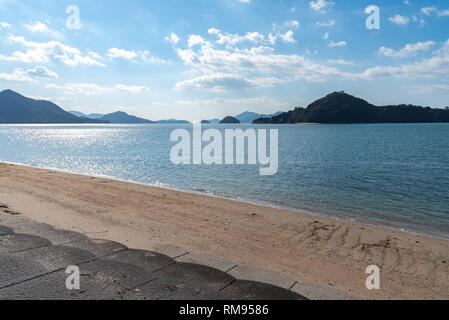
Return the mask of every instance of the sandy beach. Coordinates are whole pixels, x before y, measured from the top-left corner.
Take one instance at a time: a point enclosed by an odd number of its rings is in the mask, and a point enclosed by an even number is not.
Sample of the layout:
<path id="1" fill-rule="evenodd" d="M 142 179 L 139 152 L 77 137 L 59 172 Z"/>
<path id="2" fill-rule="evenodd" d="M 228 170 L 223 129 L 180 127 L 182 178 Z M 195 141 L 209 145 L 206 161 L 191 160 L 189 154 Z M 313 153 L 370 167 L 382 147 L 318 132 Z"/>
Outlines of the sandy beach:
<path id="1" fill-rule="evenodd" d="M 360 224 L 313 216 L 296 212 L 201 195 L 175 191 L 112 180 L 15 165 L 0 163 L 0 203 L 8 206 L 9 210 L 0 209 L 0 216 L 13 213 L 34 221 L 47 223 L 62 229 L 78 231 L 92 238 L 100 238 L 120 242 L 131 248 L 153 250 L 165 245 L 178 246 L 190 251 L 226 258 L 240 264 L 258 267 L 282 273 L 301 283 L 336 288 L 365 299 L 449 299 L 449 241 Z M 381 267 L 381 290 L 366 290 L 366 268 L 373 264 Z"/>

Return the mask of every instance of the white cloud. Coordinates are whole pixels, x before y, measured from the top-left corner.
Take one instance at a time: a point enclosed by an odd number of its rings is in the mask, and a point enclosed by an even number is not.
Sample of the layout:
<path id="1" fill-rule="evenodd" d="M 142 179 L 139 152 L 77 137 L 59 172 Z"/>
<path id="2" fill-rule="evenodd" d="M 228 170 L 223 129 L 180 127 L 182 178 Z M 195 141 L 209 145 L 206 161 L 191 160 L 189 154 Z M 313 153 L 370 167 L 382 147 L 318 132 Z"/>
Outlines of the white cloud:
<path id="1" fill-rule="evenodd" d="M 144 62 L 155 63 L 164 63 L 168 62 L 164 60 L 153 56 L 151 54 L 148 50 L 142 51 L 129 50 L 114 48 L 110 48 L 108 52 L 107 56 L 112 59 L 122 59 L 130 61 L 137 62 L 137 58 Z"/>
<path id="2" fill-rule="evenodd" d="M 28 24 L 27 23 L 26 28 L 32 32 L 49 32 L 50 30 L 47 25 L 38 21 L 37 21 L 33 24 Z"/>
<path id="3" fill-rule="evenodd" d="M 219 47 L 217 43 L 206 41 L 188 49 L 175 49 L 179 57 L 195 76 L 190 79 L 178 82 L 175 86 L 175 90 L 190 89 L 199 89 L 219 92 L 234 89 L 254 88 L 267 87 L 298 80 L 310 82 L 325 81 L 333 79 L 368 80 L 386 77 L 400 77 L 412 79 L 418 78 L 423 79 L 443 76 L 447 78 L 449 71 L 449 41 L 440 49 L 434 52 L 432 58 L 396 66 L 376 66 L 369 68 L 364 71 L 350 72 L 340 70 L 337 66 L 355 66 L 354 62 L 341 59 L 328 60 L 320 63 L 296 54 L 277 54 L 273 46 L 261 45 L 243 48 L 232 46 Z M 426 50 L 435 44 L 431 42 L 425 42 L 407 46 L 398 51 L 382 49 L 383 55 L 411 55 L 422 50 Z M 328 43 L 330 47 L 344 47 L 348 45 L 346 41 Z M 212 28 L 207 32 L 211 35 L 226 35 L 219 30 Z M 268 38 L 264 38 L 266 43 Z"/>
<path id="4" fill-rule="evenodd" d="M 337 65 L 346 65 L 353 66 L 356 64 L 353 62 L 340 59 L 338 60 L 327 60 L 329 63 Z"/>
<path id="5" fill-rule="evenodd" d="M 329 6 L 330 6 L 334 4 L 332 1 L 321 0 L 317 0 L 315 1 L 311 1 L 309 2 L 310 8 L 311 8 L 316 11 L 324 12 L 325 9 Z"/>
<path id="6" fill-rule="evenodd" d="M 91 51 L 87 54 L 94 59 L 101 59 L 101 56 L 97 53 L 93 51 Z"/>
<path id="7" fill-rule="evenodd" d="M 12 74 L 4 73 L 0 73 L 0 79 L 3 80 L 14 82 L 21 82 L 34 83 L 39 82 L 27 75 L 27 74 L 24 70 L 20 69 L 15 69 Z"/>
<path id="8" fill-rule="evenodd" d="M 53 83 L 46 85 L 46 88 L 53 89 L 62 90 L 65 94 L 76 95 L 95 95 L 107 93 L 113 90 L 110 88 L 101 86 L 97 84 L 91 83 L 70 83 L 63 85 L 58 85 Z"/>
<path id="9" fill-rule="evenodd" d="M 112 48 L 108 50 L 108 52 L 107 56 L 113 59 L 118 58 L 119 58 L 127 60 L 132 60 L 137 57 L 137 53 L 133 50 L 131 51 L 123 49 L 113 48 Z"/>
<path id="10" fill-rule="evenodd" d="M 284 34 L 280 34 L 279 37 L 286 43 L 294 43 L 298 42 L 294 39 L 294 33 L 291 29 Z"/>
<path id="11" fill-rule="evenodd" d="M 89 56 L 87 56 L 75 55 L 72 59 L 68 59 L 64 61 L 63 62 L 67 65 L 72 66 L 85 65 L 90 66 L 95 65 L 103 67 L 105 67 L 105 65 L 96 61 L 96 60 Z"/>
<path id="12" fill-rule="evenodd" d="M 0 31 L 3 27 L 3 29 L 10 28 L 11 26 L 9 23 L 0 21 Z"/>
<path id="13" fill-rule="evenodd" d="M 88 56 L 84 56 L 79 49 L 63 44 L 57 41 L 41 42 L 26 41 L 24 37 L 10 35 L 7 39 L 9 41 L 20 44 L 28 49 L 25 52 L 21 51 L 16 51 L 10 56 L 0 55 L 0 60 L 7 61 L 14 61 L 28 63 L 46 63 L 53 59 L 60 61 L 69 66 L 86 65 L 90 66 L 95 65 L 104 67 L 105 65 Z"/>
<path id="14" fill-rule="evenodd" d="M 421 60 L 398 66 L 375 67 L 368 69 L 364 72 L 356 76 L 360 78 L 370 79 L 382 77 L 400 77 L 410 79 L 427 79 L 431 78 L 444 77 L 446 78 L 449 73 L 449 40 L 447 40 L 442 47 L 434 52 L 431 58 Z"/>
<path id="15" fill-rule="evenodd" d="M 412 90 L 409 92 L 414 93 L 423 93 L 428 94 L 436 92 L 449 92 L 449 85 L 447 84 L 433 84 L 431 85 L 420 85 L 414 86 L 415 90 Z"/>
<path id="16" fill-rule="evenodd" d="M 191 47 L 204 43 L 204 39 L 201 36 L 197 35 L 190 35 L 189 39 L 188 40 L 188 46 Z"/>
<path id="17" fill-rule="evenodd" d="M 183 100 L 177 100 L 173 101 L 174 104 L 191 106 L 208 105 L 226 104 L 227 105 L 233 104 L 242 105 L 279 105 L 286 105 L 289 103 L 279 101 L 275 99 L 264 96 L 259 97 L 247 98 L 226 98 L 216 97 L 212 99 L 205 99 Z"/>
<path id="18" fill-rule="evenodd" d="M 393 17 L 391 17 L 390 16 L 389 21 L 397 25 L 403 26 L 406 25 L 410 22 L 410 18 L 406 17 L 408 16 L 403 16 L 398 14 Z"/>
<path id="19" fill-rule="evenodd" d="M 342 41 L 338 42 L 331 41 L 329 44 L 329 47 L 345 47 L 347 46 L 347 42 L 346 41 Z"/>
<path id="20" fill-rule="evenodd" d="M 405 58 L 410 56 L 415 55 L 420 51 L 426 51 L 430 49 L 431 47 L 435 45 L 435 41 L 428 41 L 426 42 L 419 42 L 415 44 L 408 44 L 400 50 L 396 51 L 392 49 L 385 47 L 381 47 L 378 52 L 381 55 L 389 57 Z"/>
<path id="21" fill-rule="evenodd" d="M 249 3 L 252 1 L 250 0 L 238 0 L 239 3 Z"/>
<path id="22" fill-rule="evenodd" d="M 170 36 L 165 37 L 165 41 L 170 43 L 174 45 L 176 45 L 180 40 L 178 36 L 174 33 L 172 32 L 170 35 Z"/>
<path id="23" fill-rule="evenodd" d="M 421 12 L 428 16 L 430 16 L 434 13 L 439 17 L 445 17 L 449 16 L 449 9 L 441 10 L 435 7 L 426 7 L 421 9 Z"/>
<path id="24" fill-rule="evenodd" d="M 58 74 L 54 72 L 49 70 L 46 68 L 42 66 L 38 66 L 33 69 L 29 69 L 26 71 L 27 75 L 32 76 L 30 77 L 47 78 L 51 78 L 56 79 L 58 78 Z"/>
<path id="25" fill-rule="evenodd" d="M 36 23 L 24 25 L 30 31 L 34 33 L 45 33 L 50 35 L 56 38 L 63 38 L 62 34 L 60 32 L 50 29 L 46 24 L 39 21 L 34 22 Z"/>
<path id="26" fill-rule="evenodd" d="M 216 43 L 229 47 L 229 48 L 245 42 L 251 42 L 256 44 L 261 43 L 267 43 L 264 35 L 257 32 L 248 32 L 243 36 L 237 34 L 223 33 L 219 30 L 215 28 L 211 28 L 208 30 L 208 34 L 213 35 L 217 37 Z"/>
<path id="27" fill-rule="evenodd" d="M 272 77 L 249 79 L 235 74 L 219 73 L 214 74 L 210 74 L 187 80 L 178 82 L 175 86 L 175 90 L 195 89 L 200 90 L 206 90 L 214 92 L 223 92 L 230 90 L 253 88 L 270 87 L 280 83 L 286 82 L 286 80 L 279 79 Z"/>
<path id="28" fill-rule="evenodd" d="M 132 85 L 118 84 L 112 87 L 104 86 L 93 83 L 69 83 L 62 85 L 52 83 L 46 85 L 46 88 L 59 90 L 68 95 L 86 95 L 90 96 L 95 95 L 118 92 L 133 93 L 140 93 L 149 91 L 148 87 L 142 86 Z"/>
<path id="29" fill-rule="evenodd" d="M 300 27 L 300 23 L 296 20 L 293 20 L 285 22 L 285 25 L 288 27 L 294 28 L 298 28 Z"/>
<path id="30" fill-rule="evenodd" d="M 245 44 L 264 45 L 275 45 L 279 38 L 286 43 L 294 43 L 298 42 L 294 38 L 294 33 L 292 30 L 288 30 L 283 33 L 280 31 L 285 28 L 280 28 L 275 22 L 273 25 L 273 33 L 270 33 L 266 36 L 258 32 L 248 32 L 244 35 L 234 34 L 228 33 L 224 33 L 220 30 L 215 28 L 211 28 L 207 31 L 209 35 L 213 35 L 217 37 L 216 43 L 221 45 L 225 45 L 227 49 L 231 49 L 236 46 Z M 283 26 L 290 26 L 294 28 L 299 28 L 299 22 L 295 20 L 289 21 L 283 24 Z"/>
<path id="31" fill-rule="evenodd" d="M 331 27 L 335 25 L 336 21 L 334 20 L 330 20 L 326 22 L 316 22 L 316 26 L 319 27 Z"/>
<path id="32" fill-rule="evenodd" d="M 139 93 L 149 91 L 149 89 L 148 88 L 144 86 L 128 85 L 120 84 L 118 84 L 114 87 L 118 90 L 124 92 L 135 93 Z"/>
<path id="33" fill-rule="evenodd" d="M 151 53 L 147 50 L 146 50 L 142 52 L 139 51 L 138 53 L 141 59 L 145 62 L 149 63 L 158 64 L 168 63 L 171 61 L 167 61 L 151 55 Z"/>
<path id="34" fill-rule="evenodd" d="M 240 81 L 243 85 L 249 82 L 241 80 L 244 79 L 270 77 L 281 75 L 280 78 L 285 79 L 284 75 L 292 80 L 322 81 L 330 76 L 334 76 L 341 73 L 337 69 L 314 63 L 303 57 L 295 54 L 289 55 L 275 54 L 273 48 L 264 46 L 255 47 L 248 49 L 219 50 L 208 45 L 204 45 L 196 51 L 191 49 L 183 50 L 178 48 L 177 53 L 186 65 L 206 75 L 220 73 L 240 75 Z M 207 77 L 200 80 L 205 81 L 211 80 L 211 78 Z"/>

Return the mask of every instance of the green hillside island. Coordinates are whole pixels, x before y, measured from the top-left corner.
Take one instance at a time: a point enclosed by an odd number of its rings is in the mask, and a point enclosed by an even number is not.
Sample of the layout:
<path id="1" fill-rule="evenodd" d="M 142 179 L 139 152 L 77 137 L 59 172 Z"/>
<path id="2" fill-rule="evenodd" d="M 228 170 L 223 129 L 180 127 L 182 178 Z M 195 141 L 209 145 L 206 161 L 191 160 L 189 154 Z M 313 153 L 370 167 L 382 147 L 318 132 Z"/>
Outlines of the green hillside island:
<path id="1" fill-rule="evenodd" d="M 78 117 L 70 113 L 65 111 L 55 104 L 49 101 L 37 100 L 25 97 L 11 90 L 5 90 L 0 93 L 0 123 L 9 124 L 69 124 L 92 123 L 106 123 L 105 121 Z"/>
<path id="2" fill-rule="evenodd" d="M 221 119 L 220 124 L 240 124 L 240 121 L 237 119 L 233 117 L 229 116 L 227 117 L 225 117 L 222 121 Z"/>
<path id="3" fill-rule="evenodd" d="M 325 97 L 314 102 L 306 108 L 298 108 L 271 118 L 259 118 L 252 122 L 255 124 L 284 124 L 307 123 L 341 124 L 372 123 L 422 123 L 449 122 L 449 108 L 441 109 L 433 109 L 429 107 L 424 107 L 412 105 L 400 105 L 378 106 L 373 105 L 362 99 L 350 95 L 343 92 L 335 92 Z"/>

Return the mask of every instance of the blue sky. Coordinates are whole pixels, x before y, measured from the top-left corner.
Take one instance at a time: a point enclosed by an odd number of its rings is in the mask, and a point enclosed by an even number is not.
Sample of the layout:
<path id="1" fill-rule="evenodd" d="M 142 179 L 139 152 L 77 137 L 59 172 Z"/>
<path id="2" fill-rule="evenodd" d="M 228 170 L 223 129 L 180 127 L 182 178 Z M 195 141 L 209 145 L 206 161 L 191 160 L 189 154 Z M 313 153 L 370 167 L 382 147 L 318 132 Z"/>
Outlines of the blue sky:
<path id="1" fill-rule="evenodd" d="M 68 1 L 33 0 L 25 1 L 0 0 L 0 89 L 10 88 L 30 97 L 51 100 L 67 110 L 104 113 L 120 110 L 154 120 L 172 118 L 197 120 L 234 115 L 246 110 L 263 113 L 289 110 L 295 106 L 307 106 L 310 102 L 331 92 L 343 90 L 377 104 L 410 103 L 438 107 L 449 106 L 449 2 L 441 0 L 372 0 L 368 1 L 318 0 L 266 0 L 166 1 L 122 0 Z M 364 11 L 371 4 L 380 8 L 380 30 L 367 30 L 365 22 L 368 16 Z M 69 6 L 78 8 L 80 20 L 77 25 L 73 10 L 66 11 Z"/>

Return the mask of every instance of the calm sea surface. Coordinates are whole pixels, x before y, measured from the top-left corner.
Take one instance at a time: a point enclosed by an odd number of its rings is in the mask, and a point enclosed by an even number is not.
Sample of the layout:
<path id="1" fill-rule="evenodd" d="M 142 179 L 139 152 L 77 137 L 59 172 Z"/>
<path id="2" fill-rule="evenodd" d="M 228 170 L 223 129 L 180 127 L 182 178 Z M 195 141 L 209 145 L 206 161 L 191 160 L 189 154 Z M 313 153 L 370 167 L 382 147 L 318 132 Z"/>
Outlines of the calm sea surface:
<path id="1" fill-rule="evenodd" d="M 274 176 L 263 177 L 259 175 L 259 166 L 185 166 L 175 165 L 170 162 L 170 149 L 175 144 L 169 141 L 172 130 L 179 128 L 191 129 L 190 125 L 42 125 L 0 125 L 0 160 L 35 166 L 54 168 L 91 175 L 108 176 L 141 183 L 212 194 L 220 196 L 293 208 L 307 212 L 372 223 L 408 230 L 449 237 L 449 124 L 380 124 L 376 125 L 317 125 L 253 126 L 253 128 L 279 128 L 279 173 Z M 247 128 L 251 126 L 220 126 L 206 125 L 202 128 Z"/>

